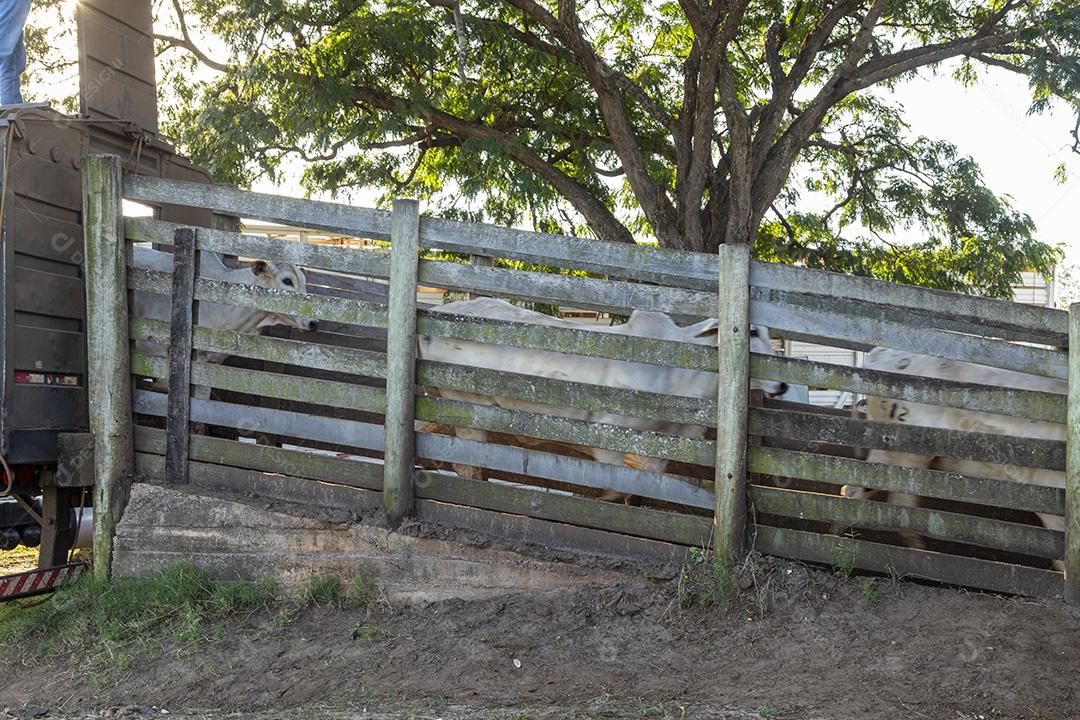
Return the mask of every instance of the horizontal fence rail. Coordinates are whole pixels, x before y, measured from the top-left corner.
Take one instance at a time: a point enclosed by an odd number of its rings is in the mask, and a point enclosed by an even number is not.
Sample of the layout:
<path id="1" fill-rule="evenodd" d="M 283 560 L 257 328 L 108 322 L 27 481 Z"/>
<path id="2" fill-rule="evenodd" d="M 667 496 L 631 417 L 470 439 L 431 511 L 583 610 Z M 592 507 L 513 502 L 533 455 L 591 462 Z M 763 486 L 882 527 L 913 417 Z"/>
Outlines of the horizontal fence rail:
<path id="1" fill-rule="evenodd" d="M 982 432 L 975 432 L 884 422 L 875 422 L 816 414 L 754 408 L 750 412 L 750 432 L 757 435 L 858 446 L 919 455 L 952 457 L 962 459 L 1051 470 L 1064 470 L 1065 443 L 1061 441 L 1031 438 L 1018 438 Z"/>
<path id="2" fill-rule="evenodd" d="M 324 318 L 348 324 L 385 327 L 387 323 L 386 308 L 377 304 L 307 293 L 273 289 L 244 284 L 199 278 L 195 283 L 195 300 L 247 308 L 296 317 L 319 319 Z M 170 274 L 136 267 L 129 271 L 129 289 L 155 294 L 169 295 L 171 285 Z"/>
<path id="3" fill-rule="evenodd" d="M 850 367 L 801 359 L 759 355 L 752 355 L 750 364 L 752 377 L 871 395 L 892 399 L 1005 415 L 1063 424 L 1066 412 L 1066 396 L 1042 391 L 1015 389 L 895 373 L 865 368 Z"/>
<path id="4" fill-rule="evenodd" d="M 262 360 L 296 366 L 378 378 L 385 376 L 386 367 L 385 354 L 351 348 L 330 346 L 196 326 L 193 331 L 193 347 L 199 351 Z M 132 317 L 130 324 L 131 339 L 168 347 L 169 323 L 144 318 Z"/>

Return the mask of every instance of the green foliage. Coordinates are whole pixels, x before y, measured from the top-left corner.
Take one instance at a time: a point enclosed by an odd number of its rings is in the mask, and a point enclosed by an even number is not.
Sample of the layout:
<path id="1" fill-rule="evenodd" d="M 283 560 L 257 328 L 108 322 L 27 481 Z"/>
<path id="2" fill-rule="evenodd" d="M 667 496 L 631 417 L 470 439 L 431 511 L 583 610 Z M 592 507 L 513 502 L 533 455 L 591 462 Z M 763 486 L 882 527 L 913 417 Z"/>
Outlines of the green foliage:
<path id="1" fill-rule="evenodd" d="M 301 604 L 305 606 L 329 606 L 336 605 L 341 598 L 341 581 L 334 575 L 317 575 L 309 578 L 301 585 L 298 594 Z"/>
<path id="2" fill-rule="evenodd" d="M 681 570 L 678 582 L 676 594 L 681 606 L 687 608 L 695 606 L 706 607 L 727 607 L 736 594 L 735 570 L 727 559 L 717 557 L 703 548 L 689 548 L 688 557 Z"/>
<path id="3" fill-rule="evenodd" d="M 350 581 L 344 595 L 344 599 L 349 606 L 357 608 L 371 608 L 379 601 L 379 588 L 374 574 L 371 570 L 364 568 Z"/>
<path id="4" fill-rule="evenodd" d="M 380 640 L 390 637 L 390 634 L 385 623 L 373 623 L 375 624 L 361 625 L 357 626 L 353 631 L 352 636 L 354 640 L 358 640 L 364 644 L 372 644 Z"/>
<path id="5" fill-rule="evenodd" d="M 913 134 L 891 89 L 912 75 L 947 65 L 961 87 L 981 82 L 988 67 L 1020 73 L 1031 84 L 1031 112 L 1043 112 L 1058 100 L 1080 111 L 1080 7 L 1072 0 L 1026 2 L 909 0 L 841 5 L 793 0 L 750 0 L 724 43 L 725 3 L 709 0 L 699 4 L 722 22 L 693 24 L 683 12 L 696 4 L 657 0 L 606 3 L 578 0 L 573 21 L 557 15 L 571 4 L 537 0 L 381 0 L 182 0 L 189 27 L 201 28 L 225 69 L 207 82 L 191 82 L 194 56 L 176 50 L 163 54 L 164 130 L 221 181 L 243 185 L 265 176 L 278 179 L 286 162 L 301 161 L 305 190 L 349 196 L 354 190 L 378 188 L 383 204 L 396 194 L 420 197 L 436 215 L 618 240 L 658 241 L 665 246 L 712 252 L 720 242 L 754 242 L 756 257 L 895 281 L 1005 297 L 1022 268 L 1047 273 L 1061 254 L 1036 238 L 1032 219 L 985 185 L 977 163 L 946 142 Z M 714 42 L 721 50 L 708 71 L 700 51 Z M 859 33 L 870 7 L 881 7 L 868 36 Z M 746 209 L 732 188 L 749 187 Z M 31 44 L 46 53 L 40 31 Z"/>
<path id="6" fill-rule="evenodd" d="M 860 582 L 859 586 L 859 590 L 863 598 L 869 605 L 873 606 L 877 605 L 880 600 L 880 596 L 876 583 L 873 579 L 867 578 Z"/>
<path id="7" fill-rule="evenodd" d="M 170 643 L 178 646 L 180 651 L 194 651 L 203 643 L 216 641 L 218 637 L 210 628 L 211 622 L 237 614 L 271 607 L 278 602 L 278 589 L 273 582 L 215 582 L 191 566 L 179 564 L 146 578 L 121 578 L 101 582 L 89 574 L 62 588 L 39 604 L 27 608 L 9 604 L 0 606 L 0 643 L 26 643 L 36 652 L 69 654 L 92 669 L 122 669 Z"/>
<path id="8" fill-rule="evenodd" d="M 856 533 L 850 530 L 845 536 L 845 540 L 839 540 L 833 547 L 833 568 L 844 578 L 850 578 L 855 569 L 856 549 L 855 543 Z"/>

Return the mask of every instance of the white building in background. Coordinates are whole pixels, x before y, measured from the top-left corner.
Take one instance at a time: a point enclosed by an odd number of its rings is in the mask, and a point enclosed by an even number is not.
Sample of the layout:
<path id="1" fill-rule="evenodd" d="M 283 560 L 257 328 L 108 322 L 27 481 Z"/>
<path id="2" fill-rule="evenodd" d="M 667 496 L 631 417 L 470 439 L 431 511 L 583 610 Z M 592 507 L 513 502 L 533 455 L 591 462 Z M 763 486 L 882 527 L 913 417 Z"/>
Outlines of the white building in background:
<path id="1" fill-rule="evenodd" d="M 778 351 L 784 356 L 856 367 L 861 367 L 863 353 L 858 351 L 824 346 L 798 341 L 779 341 Z M 1054 293 L 1054 278 L 1046 278 L 1034 272 L 1022 272 L 1020 283 L 1013 286 L 1013 298 L 1015 302 L 1054 308 L 1056 299 Z M 834 390 L 809 388 L 808 399 L 790 397 L 785 399 L 806 401 L 816 405 L 841 408 L 850 406 L 852 401 L 851 393 Z"/>

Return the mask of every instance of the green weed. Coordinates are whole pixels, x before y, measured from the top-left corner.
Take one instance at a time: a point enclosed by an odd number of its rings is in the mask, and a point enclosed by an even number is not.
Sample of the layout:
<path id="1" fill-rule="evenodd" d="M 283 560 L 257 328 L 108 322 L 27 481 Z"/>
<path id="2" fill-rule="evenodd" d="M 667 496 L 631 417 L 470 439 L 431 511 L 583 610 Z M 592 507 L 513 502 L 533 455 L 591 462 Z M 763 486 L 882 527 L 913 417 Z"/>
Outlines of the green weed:
<path id="1" fill-rule="evenodd" d="M 869 605 L 874 606 L 879 602 L 880 598 L 876 582 L 872 579 L 867 578 L 860 582 L 859 589 L 863 598 Z"/>
<path id="2" fill-rule="evenodd" d="M 726 607 L 735 596 L 737 588 L 734 568 L 725 558 L 715 557 L 703 548 L 690 548 L 688 558 L 681 569 L 677 590 L 677 595 L 681 606 L 687 608 L 695 605 L 707 607 L 713 606 Z"/>
<path id="3" fill-rule="evenodd" d="M 341 596 L 341 583 L 337 577 L 332 575 L 316 575 L 307 579 L 299 588 L 298 597 L 303 606 L 336 606 Z"/>
<path id="4" fill-rule="evenodd" d="M 371 609 L 379 601 L 379 589 L 374 574 L 371 570 L 363 568 L 350 582 L 345 592 L 344 599 L 350 607 Z"/>
<path id="5" fill-rule="evenodd" d="M 850 578 L 855 568 L 855 555 L 856 553 L 854 540 L 857 534 L 853 531 L 848 531 L 845 535 L 846 541 L 838 541 L 833 547 L 833 565 L 836 571 L 844 578 Z"/>
<path id="6" fill-rule="evenodd" d="M 223 636 L 211 627 L 212 622 L 233 615 L 271 607 L 280 601 L 277 586 L 271 582 L 215 582 L 204 573 L 187 564 L 178 564 L 145 578 L 117 578 L 107 581 L 97 580 L 90 573 L 60 589 L 41 603 L 28 607 L 8 604 L 0 607 L 0 643 L 21 643 L 33 645 L 40 653 L 64 653 L 78 658 L 90 668 L 123 669 L 168 644 L 176 644 L 180 653 L 194 652 L 203 644 L 217 641 Z"/>

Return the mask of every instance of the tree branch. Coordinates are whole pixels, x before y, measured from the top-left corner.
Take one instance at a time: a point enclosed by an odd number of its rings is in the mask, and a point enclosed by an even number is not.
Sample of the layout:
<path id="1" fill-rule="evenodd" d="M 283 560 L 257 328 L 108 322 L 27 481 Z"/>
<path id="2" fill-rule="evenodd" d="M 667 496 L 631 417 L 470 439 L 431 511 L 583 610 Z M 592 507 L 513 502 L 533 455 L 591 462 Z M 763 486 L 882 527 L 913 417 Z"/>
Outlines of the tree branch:
<path id="1" fill-rule="evenodd" d="M 172 2 L 181 34 L 180 38 L 157 34 L 152 35 L 155 40 L 160 40 L 166 43 L 168 47 L 180 47 L 186 49 L 205 65 L 219 72 L 225 72 L 229 69 L 227 64 L 214 61 L 196 46 L 191 39 L 180 0 L 173 0 Z"/>
<path id="2" fill-rule="evenodd" d="M 537 21 L 554 37 L 558 38 L 580 61 L 587 78 L 597 95 L 601 112 L 611 137 L 613 148 L 626 172 L 626 176 L 643 211 L 660 243 L 669 247 L 680 247 L 675 209 L 667 195 L 653 180 L 647 170 L 638 140 L 626 114 L 621 95 L 611 77 L 606 64 L 596 54 L 593 48 L 582 34 L 576 18 L 576 3 L 572 0 L 559 0 L 559 15 L 558 19 L 534 0 L 504 0 Z"/>
<path id="3" fill-rule="evenodd" d="M 591 192 L 565 173 L 544 160 L 532 149 L 523 145 L 511 136 L 482 123 L 465 119 L 428 106 L 419 105 L 407 98 L 396 96 L 377 89 L 365 87 L 353 87 L 354 98 L 366 105 L 388 112 L 413 114 L 422 118 L 429 127 L 439 129 L 462 138 L 494 141 L 509 157 L 529 169 L 548 182 L 575 207 L 587 221 L 601 239 L 619 242 L 634 242 L 633 237 L 604 204 Z"/>

